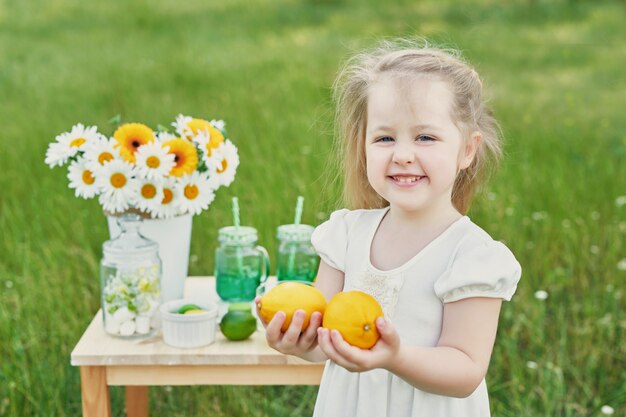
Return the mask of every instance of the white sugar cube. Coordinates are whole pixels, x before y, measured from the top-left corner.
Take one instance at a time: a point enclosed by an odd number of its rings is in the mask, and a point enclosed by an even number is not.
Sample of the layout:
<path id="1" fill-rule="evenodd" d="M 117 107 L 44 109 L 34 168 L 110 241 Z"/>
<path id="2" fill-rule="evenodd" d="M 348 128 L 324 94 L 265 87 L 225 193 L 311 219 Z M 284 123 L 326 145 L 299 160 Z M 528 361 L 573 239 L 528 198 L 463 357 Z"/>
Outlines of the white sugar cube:
<path id="1" fill-rule="evenodd" d="M 138 316 L 135 321 L 136 325 L 136 332 L 139 334 L 145 334 L 149 333 L 150 329 L 150 317 L 148 316 Z"/>
<path id="2" fill-rule="evenodd" d="M 121 323 L 134 319 L 135 315 L 134 313 L 130 311 L 127 307 L 121 307 L 113 313 L 113 315 L 115 319 L 118 323 Z"/>
<path id="3" fill-rule="evenodd" d="M 157 329 L 159 329 L 161 326 L 161 317 L 158 311 L 156 313 L 151 316 L 150 324 L 152 328 Z"/>
<path id="4" fill-rule="evenodd" d="M 159 300 L 153 299 L 149 301 L 150 306 L 147 315 L 152 316 L 155 312 L 159 306 L 160 304 Z"/>
<path id="5" fill-rule="evenodd" d="M 128 320 L 123 322 L 120 326 L 119 331 L 120 335 L 125 336 L 130 336 L 134 334 L 135 333 L 136 325 L 134 320 Z"/>
<path id="6" fill-rule="evenodd" d="M 108 314 L 107 314 L 105 318 L 105 329 L 107 333 L 117 335 L 119 332 L 120 328 L 120 324 L 112 315 Z"/>

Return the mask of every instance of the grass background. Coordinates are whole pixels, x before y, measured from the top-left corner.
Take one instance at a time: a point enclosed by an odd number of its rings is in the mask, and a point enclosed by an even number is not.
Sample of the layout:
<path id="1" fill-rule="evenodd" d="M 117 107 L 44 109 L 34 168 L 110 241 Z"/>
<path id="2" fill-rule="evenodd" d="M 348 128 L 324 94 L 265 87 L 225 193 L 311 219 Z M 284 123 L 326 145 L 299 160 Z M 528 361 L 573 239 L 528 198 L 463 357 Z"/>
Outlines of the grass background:
<path id="1" fill-rule="evenodd" d="M 47 143 L 79 121 L 111 134 L 107 121 L 115 114 L 154 126 L 171 122 L 178 113 L 227 120 L 230 137 L 239 148 L 242 161 L 235 184 L 220 191 L 210 210 L 194 219 L 190 275 L 211 274 L 217 228 L 230 223 L 230 196 L 240 197 L 242 223 L 257 226 L 263 245 L 275 254 L 275 227 L 291 219 L 297 194 L 305 196 L 304 222 L 318 225 L 335 206 L 336 187 L 324 187 L 324 173 L 332 136 L 332 108 L 329 88 L 341 60 L 353 50 L 372 45 L 380 37 L 420 35 L 459 48 L 481 73 L 506 137 L 507 157 L 500 172 L 469 214 L 496 238 L 505 240 L 523 265 L 524 276 L 513 302 L 505 304 L 488 378 L 493 416 L 598 416 L 603 405 L 613 406 L 616 415 L 626 415 L 625 211 L 626 145 L 626 7 L 622 1 L 494 0 L 436 0 L 410 1 L 302 0 L 156 1 L 0 0 L 0 317 L 0 416 L 73 416 L 81 414 L 79 371 L 69 365 L 69 354 L 99 305 L 98 265 L 102 242 L 107 239 L 106 223 L 97 202 L 74 199 L 62 169 L 49 170 L 43 163 Z M 310 416 L 316 387 L 152 387 L 149 401 L 153 415 L 276 416 Z M 123 415 L 123 389 L 112 388 L 113 415 Z M 545 302 L 533 297 L 537 289 L 549 292 Z"/>

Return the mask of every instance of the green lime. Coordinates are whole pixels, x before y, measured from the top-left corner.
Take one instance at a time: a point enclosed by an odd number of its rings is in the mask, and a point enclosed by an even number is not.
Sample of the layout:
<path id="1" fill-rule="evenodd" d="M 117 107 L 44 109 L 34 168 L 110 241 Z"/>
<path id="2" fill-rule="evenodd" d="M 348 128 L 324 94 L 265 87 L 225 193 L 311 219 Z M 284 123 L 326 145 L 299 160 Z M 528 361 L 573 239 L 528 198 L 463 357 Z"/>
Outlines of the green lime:
<path id="1" fill-rule="evenodd" d="M 233 341 L 245 340 L 256 331 L 256 318 L 252 315 L 250 311 L 233 310 L 226 313 L 223 317 L 220 323 L 220 329 L 226 338 Z"/>
<path id="2" fill-rule="evenodd" d="M 237 303 L 233 303 L 229 304 L 228 309 L 229 313 L 231 311 L 238 311 L 251 312 L 251 306 L 249 302 L 235 302 Z"/>
<path id="3" fill-rule="evenodd" d="M 185 314 L 187 311 L 192 310 L 202 310 L 202 308 L 197 305 L 193 304 L 185 304 L 178 309 L 177 313 L 180 314 Z"/>
<path id="4" fill-rule="evenodd" d="M 193 310 L 189 310 L 185 311 L 184 315 L 200 314 L 205 313 L 205 311 L 201 309 L 191 309 Z"/>

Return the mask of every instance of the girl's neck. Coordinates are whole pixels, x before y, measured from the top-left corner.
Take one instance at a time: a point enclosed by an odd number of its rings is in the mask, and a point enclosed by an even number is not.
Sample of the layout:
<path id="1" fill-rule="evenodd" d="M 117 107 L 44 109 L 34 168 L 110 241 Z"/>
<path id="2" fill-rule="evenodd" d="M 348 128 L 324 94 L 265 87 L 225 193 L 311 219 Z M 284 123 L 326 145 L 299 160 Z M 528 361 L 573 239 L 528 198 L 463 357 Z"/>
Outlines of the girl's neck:
<path id="1" fill-rule="evenodd" d="M 452 223 L 462 217 L 462 214 L 457 211 L 451 203 L 442 207 L 438 206 L 433 206 L 417 211 L 407 211 L 395 206 L 391 205 L 388 215 L 386 216 L 390 228 L 408 231 L 417 230 L 431 230 L 444 229 Z"/>
<path id="2" fill-rule="evenodd" d="M 408 212 L 396 206 L 392 205 L 384 217 L 374 235 L 370 249 L 370 261 L 374 267 L 384 271 L 395 269 L 405 264 L 412 259 L 456 221 L 463 216 L 452 207 L 439 207 L 428 211 L 420 210 L 420 212 Z"/>

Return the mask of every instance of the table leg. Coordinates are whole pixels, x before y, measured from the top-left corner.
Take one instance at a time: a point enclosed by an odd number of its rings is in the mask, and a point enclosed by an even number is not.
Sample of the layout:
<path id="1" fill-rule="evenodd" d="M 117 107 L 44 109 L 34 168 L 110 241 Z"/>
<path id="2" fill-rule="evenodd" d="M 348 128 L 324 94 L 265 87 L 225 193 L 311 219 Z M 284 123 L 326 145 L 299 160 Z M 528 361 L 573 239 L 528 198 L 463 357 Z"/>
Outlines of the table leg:
<path id="1" fill-rule="evenodd" d="M 148 398 L 148 386 L 126 386 L 125 391 L 125 395 L 126 413 L 127 417 L 149 417 Z"/>
<path id="2" fill-rule="evenodd" d="M 82 403 L 83 417 L 96 417 L 100 416 L 107 417 L 111 417 L 111 409 L 109 388 L 107 384 L 106 375 L 106 368 L 103 366 L 80 366 L 81 383 Z"/>

